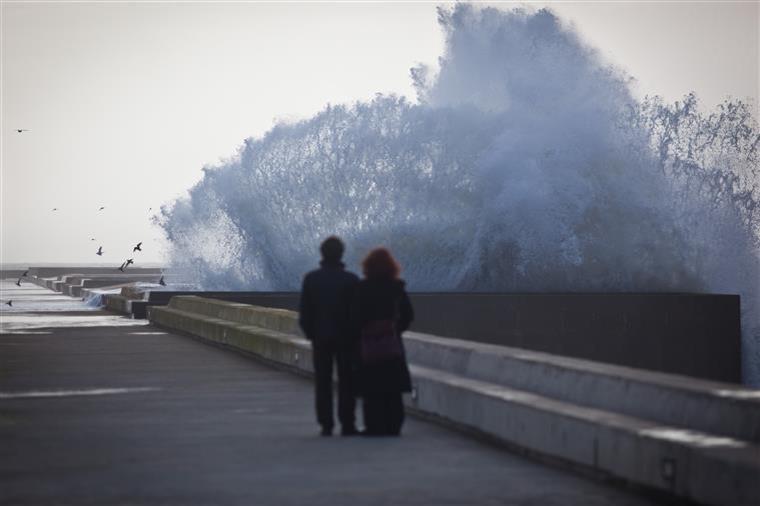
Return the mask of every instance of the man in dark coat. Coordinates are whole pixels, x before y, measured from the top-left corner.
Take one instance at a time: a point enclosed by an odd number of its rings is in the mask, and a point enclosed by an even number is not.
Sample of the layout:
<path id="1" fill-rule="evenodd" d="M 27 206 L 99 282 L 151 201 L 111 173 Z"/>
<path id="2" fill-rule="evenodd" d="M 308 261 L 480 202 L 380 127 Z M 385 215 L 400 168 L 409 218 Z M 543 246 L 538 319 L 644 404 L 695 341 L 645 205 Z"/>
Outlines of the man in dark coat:
<path id="1" fill-rule="evenodd" d="M 334 427 L 333 414 L 333 391 L 332 387 L 333 363 L 337 364 L 338 384 L 338 416 L 342 429 L 342 435 L 357 435 L 355 424 L 355 410 L 356 402 L 352 382 L 355 347 L 349 323 L 349 305 L 351 296 L 358 279 L 356 275 L 345 270 L 341 259 L 345 247 L 339 238 L 332 236 L 324 241 L 320 248 L 322 256 L 321 267 L 308 273 L 303 280 L 300 302 L 299 323 L 306 337 L 312 344 L 313 363 L 315 375 L 317 419 L 323 436 L 331 435 Z"/>

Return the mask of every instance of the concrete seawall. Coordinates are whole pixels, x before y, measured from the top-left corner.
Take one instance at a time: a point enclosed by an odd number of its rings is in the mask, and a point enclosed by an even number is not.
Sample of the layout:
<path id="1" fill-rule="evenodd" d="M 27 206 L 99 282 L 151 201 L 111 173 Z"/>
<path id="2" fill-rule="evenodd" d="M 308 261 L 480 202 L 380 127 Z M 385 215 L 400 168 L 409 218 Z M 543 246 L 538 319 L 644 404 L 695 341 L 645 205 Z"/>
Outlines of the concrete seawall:
<path id="1" fill-rule="evenodd" d="M 681 374 L 705 379 L 741 383 L 739 296 L 734 295 L 690 294 L 495 294 L 469 293 L 411 293 L 416 316 L 411 330 L 442 336 L 521 348 L 668 373 Z M 145 306 L 166 305 L 174 295 L 192 295 L 285 309 L 297 309 L 298 294 L 285 292 L 195 292 L 149 291 L 142 303 L 108 302 L 111 309 L 124 308 L 138 318 L 145 317 Z"/>
<path id="2" fill-rule="evenodd" d="M 68 295 L 75 297 L 83 297 L 85 289 L 104 288 L 137 281 L 155 282 L 157 276 L 150 276 L 152 277 L 140 279 L 128 278 L 106 279 L 99 278 L 93 279 L 91 278 L 83 279 L 80 284 L 68 286 Z"/>
<path id="3" fill-rule="evenodd" d="M 681 497 L 710 504 L 760 505 L 760 432 L 760 391 L 719 383 L 510 348 L 408 332 L 404 340 L 413 371 L 415 391 L 407 403 L 420 413 L 481 433 L 518 448 Z M 187 333 L 212 343 L 242 351 L 306 375 L 311 372 L 311 346 L 299 335 L 295 312 L 189 296 L 174 297 L 168 307 L 149 307 L 149 318 L 155 324 Z"/>
<path id="4" fill-rule="evenodd" d="M 121 272 L 117 269 L 112 267 L 31 267 L 21 272 L 28 272 L 28 276 L 21 278 L 21 283 L 32 284 L 59 292 L 65 295 L 76 297 L 84 297 L 86 289 L 113 287 L 138 282 L 157 282 L 161 276 L 162 268 L 134 268 L 126 272 Z"/>
<path id="5" fill-rule="evenodd" d="M 115 311 L 130 315 L 135 318 L 147 318 L 146 308 L 152 306 L 166 306 L 173 297 L 180 295 L 197 295 L 207 298 L 285 309 L 296 309 L 298 302 L 298 294 L 291 292 L 256 292 L 234 291 L 206 291 L 200 292 L 196 290 L 167 290 L 146 290 L 138 299 L 132 294 L 110 294 L 106 296 L 106 306 Z"/>
<path id="6" fill-rule="evenodd" d="M 78 273 L 79 274 L 107 274 L 118 273 L 116 267 L 105 266 L 101 267 L 35 267 L 33 266 L 28 269 L 29 273 L 29 277 L 48 278 Z M 129 271 L 141 274 L 161 274 L 163 268 L 139 267 L 130 267 Z"/>
<path id="7" fill-rule="evenodd" d="M 90 275 L 72 276 L 66 277 L 66 281 L 58 287 L 61 292 L 67 295 L 78 297 L 82 297 L 82 290 L 85 288 L 93 288 L 113 286 L 129 283 L 140 282 L 157 282 L 160 276 L 156 274 L 130 274 L 128 275 Z"/>

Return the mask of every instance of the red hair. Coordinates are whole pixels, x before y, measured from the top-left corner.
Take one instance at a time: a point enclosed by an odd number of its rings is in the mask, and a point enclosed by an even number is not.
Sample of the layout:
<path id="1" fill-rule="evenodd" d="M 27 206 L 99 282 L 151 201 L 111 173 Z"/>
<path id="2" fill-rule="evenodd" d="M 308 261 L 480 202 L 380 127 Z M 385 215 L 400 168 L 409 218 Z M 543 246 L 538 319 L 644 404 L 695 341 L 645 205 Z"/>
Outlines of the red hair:
<path id="1" fill-rule="evenodd" d="M 386 248 L 381 247 L 371 250 L 362 263 L 363 273 L 365 277 L 374 279 L 381 278 L 396 279 L 401 271 L 400 266 L 391 254 Z"/>

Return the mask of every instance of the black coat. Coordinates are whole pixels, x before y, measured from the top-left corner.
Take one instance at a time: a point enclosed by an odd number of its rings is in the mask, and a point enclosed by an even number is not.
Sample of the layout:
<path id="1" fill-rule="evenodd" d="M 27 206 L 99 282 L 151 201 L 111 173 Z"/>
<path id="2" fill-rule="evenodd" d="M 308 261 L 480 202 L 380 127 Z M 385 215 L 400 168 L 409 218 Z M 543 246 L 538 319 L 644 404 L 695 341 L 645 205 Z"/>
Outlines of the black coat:
<path id="1" fill-rule="evenodd" d="M 359 282 L 354 292 L 351 305 L 351 321 L 357 341 L 363 328 L 369 322 L 375 320 L 395 319 L 399 337 L 408 328 L 414 317 L 413 309 L 402 280 L 372 280 L 366 279 Z M 359 362 L 357 384 L 358 395 L 369 395 L 410 392 L 412 388 L 410 374 L 406 360 L 403 356 L 401 359 L 388 363 L 368 365 Z"/>
<path id="2" fill-rule="evenodd" d="M 321 268 L 310 272 L 304 277 L 300 299 L 299 318 L 299 324 L 306 337 L 316 345 L 323 344 L 350 344 L 353 340 L 349 320 L 349 304 L 354 288 L 360 279 L 354 274 L 344 270 L 344 266 L 341 262 L 333 263 L 322 262 Z"/>

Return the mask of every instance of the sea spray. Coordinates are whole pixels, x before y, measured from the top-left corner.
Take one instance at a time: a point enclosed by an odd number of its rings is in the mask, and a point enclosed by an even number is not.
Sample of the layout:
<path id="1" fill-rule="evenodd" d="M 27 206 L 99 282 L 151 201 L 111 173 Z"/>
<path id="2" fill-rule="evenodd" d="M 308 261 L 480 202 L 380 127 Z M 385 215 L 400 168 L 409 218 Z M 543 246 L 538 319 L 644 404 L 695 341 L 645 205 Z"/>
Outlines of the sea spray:
<path id="1" fill-rule="evenodd" d="M 502 10 L 461 5 L 439 11 L 439 20 L 446 34 L 446 47 L 437 73 L 421 65 L 411 70 L 418 96 L 415 104 L 402 97 L 377 95 L 372 101 L 328 107 L 309 120 L 276 126 L 260 139 L 247 139 L 235 156 L 217 166 L 204 168 L 204 177 L 185 197 L 164 208 L 160 222 L 166 232 L 173 264 L 188 271 L 199 285 L 208 289 L 296 290 L 304 272 L 314 266 L 318 243 L 328 234 L 340 234 L 348 244 L 348 264 L 353 267 L 370 247 L 383 243 L 398 255 L 411 290 L 548 291 L 673 291 L 741 293 L 742 297 L 745 381 L 760 386 L 760 315 L 758 293 L 760 274 L 760 186 L 758 170 L 759 129 L 747 106 L 738 101 L 723 103 L 713 114 L 700 114 L 693 94 L 672 105 L 655 98 L 637 101 L 629 93 L 629 77 L 603 61 L 549 11 Z"/>

